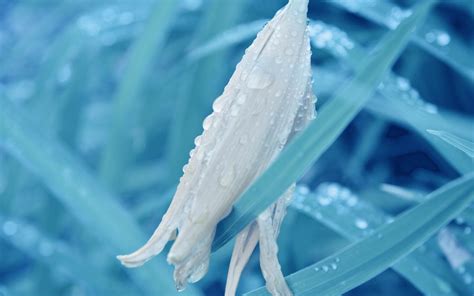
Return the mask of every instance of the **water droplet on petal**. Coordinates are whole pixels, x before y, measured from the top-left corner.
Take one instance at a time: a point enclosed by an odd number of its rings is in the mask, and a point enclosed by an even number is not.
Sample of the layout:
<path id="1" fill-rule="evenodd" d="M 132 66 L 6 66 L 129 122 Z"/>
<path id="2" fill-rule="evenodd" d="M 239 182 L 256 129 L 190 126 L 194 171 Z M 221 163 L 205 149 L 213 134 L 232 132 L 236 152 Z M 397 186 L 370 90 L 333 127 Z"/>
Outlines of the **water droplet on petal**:
<path id="1" fill-rule="evenodd" d="M 232 182 L 235 176 L 235 172 L 233 167 L 226 169 L 223 170 L 219 179 L 219 184 L 224 187 L 228 187 Z"/>
<path id="2" fill-rule="evenodd" d="M 247 98 L 248 97 L 244 94 L 242 94 L 238 96 L 237 100 L 237 104 L 242 105 L 240 104 L 244 104 Z"/>
<path id="3" fill-rule="evenodd" d="M 294 54 L 294 50 L 292 48 L 288 48 L 285 50 L 285 54 L 289 56 L 292 56 Z"/>
<path id="4" fill-rule="evenodd" d="M 256 66 L 249 75 L 248 78 L 247 83 L 247 87 L 251 89 L 264 89 L 271 85 L 273 83 L 274 79 L 273 75 L 267 72 L 260 67 Z"/>
<path id="5" fill-rule="evenodd" d="M 202 136 L 200 135 L 201 136 L 197 136 L 194 141 L 194 142 L 196 146 L 199 146 L 201 143 Z"/>
<path id="6" fill-rule="evenodd" d="M 213 106 L 213 111 L 217 112 L 221 112 L 223 109 L 225 101 L 224 102 L 224 97 L 220 96 L 222 97 L 220 97 L 214 102 L 212 108 Z"/>
<path id="7" fill-rule="evenodd" d="M 211 126 L 213 122 L 214 116 L 212 113 L 211 115 L 207 116 L 204 121 L 203 124 L 203 128 L 204 130 L 208 130 Z"/>
<path id="8" fill-rule="evenodd" d="M 238 115 L 239 111 L 239 107 L 235 105 L 232 105 L 230 112 L 230 115 L 234 117 L 236 117 Z"/>

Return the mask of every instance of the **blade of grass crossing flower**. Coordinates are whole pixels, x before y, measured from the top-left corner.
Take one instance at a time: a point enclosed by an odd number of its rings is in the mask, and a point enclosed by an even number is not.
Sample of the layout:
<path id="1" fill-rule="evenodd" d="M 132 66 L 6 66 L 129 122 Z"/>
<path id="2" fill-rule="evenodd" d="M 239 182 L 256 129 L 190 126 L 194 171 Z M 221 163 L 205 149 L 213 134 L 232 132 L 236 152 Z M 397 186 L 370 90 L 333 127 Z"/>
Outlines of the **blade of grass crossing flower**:
<path id="1" fill-rule="evenodd" d="M 225 31 L 206 43 L 191 51 L 189 53 L 186 58 L 189 61 L 195 61 L 201 59 L 214 53 L 217 51 L 227 48 L 249 39 L 255 36 L 262 28 L 268 20 L 257 20 L 246 24 L 240 25 Z"/>
<path id="2" fill-rule="evenodd" d="M 393 63 L 404 48 L 416 26 L 420 24 L 434 2 L 428 1 L 420 5 L 409 18 L 404 21 L 396 30 L 387 34 L 373 54 L 365 62 L 356 75 L 354 79 L 343 88 L 325 105 L 317 119 L 313 122 L 286 147 L 270 167 L 242 195 L 229 216 L 219 223 L 213 249 L 218 249 L 238 233 L 260 213 L 271 204 L 294 182 L 301 177 L 311 164 L 320 157 L 323 152 L 333 143 L 351 121 L 364 106 Z"/>
<path id="3" fill-rule="evenodd" d="M 139 127 L 135 125 L 139 122 L 141 103 L 139 96 L 154 58 L 162 48 L 175 16 L 180 2 L 173 0 L 164 0 L 156 3 L 142 33 L 135 42 L 130 50 L 126 68 L 114 100 L 112 124 L 108 140 L 102 157 L 101 170 L 101 177 L 113 188 L 117 187 L 120 183 L 124 172 L 129 163 L 133 158 L 133 144 L 134 134 Z"/>
<path id="4" fill-rule="evenodd" d="M 318 188 L 315 193 L 311 193 L 307 190 L 296 190 L 295 197 L 291 205 L 295 209 L 306 214 L 353 242 L 368 236 L 379 227 L 390 222 L 393 218 L 385 214 L 369 203 L 358 197 L 347 189 L 336 184 L 321 184 Z M 435 260 L 427 250 L 417 250 L 395 264 L 392 268 L 415 286 L 426 295 L 463 295 L 466 291 L 465 287 L 461 284 L 453 280 L 453 275 L 439 275 L 434 272 L 441 270 L 448 270 L 450 269 L 443 260 Z M 435 269 L 431 267 L 423 263 L 429 261 L 436 265 Z"/>
<path id="5" fill-rule="evenodd" d="M 109 252 L 111 257 L 132 248 L 143 241 L 145 237 L 134 219 L 116 200 L 88 171 L 78 159 L 52 138 L 44 137 L 27 118 L 31 118 L 25 112 L 4 98 L 0 96 L 0 146 L 15 157 L 25 166 L 38 176 L 53 193 L 56 198 L 81 222 L 86 229 L 98 237 Z M 163 262 L 157 265 L 149 265 L 137 270 L 128 271 L 137 283 L 150 294 L 158 294 L 163 293 L 171 295 L 175 292 L 174 285 L 167 275 L 171 272 L 169 267 Z M 193 295 L 195 291 L 190 287 L 189 292 Z"/>
<path id="6" fill-rule="evenodd" d="M 366 238 L 317 263 L 286 277 L 287 282 L 296 295 L 339 295 L 348 291 L 374 277 L 414 250 L 427 240 L 437 231 L 455 217 L 474 200 L 474 173 L 451 182 L 430 194 L 426 201 L 397 217 L 393 222 L 382 227 Z M 268 295 L 264 287 L 247 294 L 248 296 Z M 337 268 L 330 268 L 336 264 Z"/>

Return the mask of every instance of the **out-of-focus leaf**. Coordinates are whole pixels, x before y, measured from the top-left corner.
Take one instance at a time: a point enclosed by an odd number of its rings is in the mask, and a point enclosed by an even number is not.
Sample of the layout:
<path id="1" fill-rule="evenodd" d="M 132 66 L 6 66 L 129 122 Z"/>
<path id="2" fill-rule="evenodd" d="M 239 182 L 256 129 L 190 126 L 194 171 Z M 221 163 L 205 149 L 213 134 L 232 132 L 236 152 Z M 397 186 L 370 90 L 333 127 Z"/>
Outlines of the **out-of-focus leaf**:
<path id="1" fill-rule="evenodd" d="M 8 218 L 0 214 L 0 221 L 3 231 L 0 231 L 0 236 L 5 240 L 24 253 L 47 266 L 52 270 L 61 270 L 67 274 L 73 281 L 87 286 L 94 292 L 99 294 L 110 293 L 114 294 L 126 291 L 127 295 L 135 295 L 136 291 L 129 289 L 124 285 L 117 281 L 111 282 L 107 277 L 104 270 L 100 270 L 94 264 L 94 262 L 88 263 L 84 261 L 84 256 L 71 249 L 66 243 L 52 239 L 42 233 L 32 225 L 14 219 Z"/>
<path id="2" fill-rule="evenodd" d="M 262 28 L 267 21 L 268 20 L 257 20 L 252 22 L 237 26 L 225 31 L 217 36 L 206 43 L 190 51 L 186 58 L 187 58 L 187 61 L 195 61 L 201 59 L 214 53 L 218 51 L 239 43 L 249 39 L 255 36 Z"/>
<path id="3" fill-rule="evenodd" d="M 180 1 L 170 0 L 164 0 L 156 3 L 155 7 L 153 8 L 143 32 L 132 46 L 129 54 L 126 68 L 114 101 L 112 125 L 102 159 L 101 168 L 101 176 L 112 188 L 116 188 L 122 180 L 124 172 L 133 157 L 133 144 L 136 132 L 140 127 L 136 126 L 139 121 L 141 101 L 139 96 L 154 58 L 159 52 L 163 46 L 178 7 Z"/>
<path id="4" fill-rule="evenodd" d="M 368 236 L 375 231 L 378 227 L 391 222 L 393 218 L 387 215 L 354 194 L 349 190 L 336 184 L 328 184 L 327 183 L 319 186 L 315 193 L 311 193 L 307 188 L 301 187 L 295 192 L 295 196 L 291 206 L 301 212 L 307 214 L 346 238 L 353 242 Z M 465 287 L 461 284 L 454 282 L 452 274 L 444 275 L 440 275 L 435 272 L 450 269 L 443 260 L 436 260 L 427 252 L 426 247 L 415 251 L 395 264 L 392 268 L 398 272 L 420 290 L 424 295 L 461 295 L 466 292 Z M 436 265 L 435 269 L 423 263 L 429 261 L 433 261 Z"/>
<path id="5" fill-rule="evenodd" d="M 381 227 L 376 231 L 364 239 L 347 247 L 343 250 L 317 263 L 286 277 L 288 284 L 296 295 L 339 295 L 361 284 L 375 276 L 414 250 L 468 206 L 474 199 L 474 174 L 469 174 L 446 185 L 430 194 L 425 202 L 407 211 L 399 216 L 391 223 Z M 246 295 L 269 295 L 265 288 L 261 288 L 253 292 Z M 356 220 L 356 225 L 363 226 L 367 225 Z"/>
<path id="6" fill-rule="evenodd" d="M 378 92 L 384 96 L 383 98 L 371 100 L 366 107 L 369 110 L 395 121 L 407 124 L 422 136 L 442 155 L 447 159 L 452 166 L 462 173 L 466 173 L 472 171 L 472 160 L 464 153 L 445 143 L 434 138 L 426 133 L 426 129 L 440 129 L 459 134 L 469 139 L 473 137 L 471 130 L 474 123 L 471 119 L 466 119 L 456 115 L 444 112 L 437 107 L 421 99 L 419 94 L 409 83 L 405 78 L 390 74 L 382 81 L 378 88 Z M 362 65 L 360 61 L 364 55 L 365 50 L 348 37 L 346 33 L 336 28 L 321 22 L 312 22 L 310 25 L 313 32 L 312 42 L 314 46 L 328 51 L 333 55 L 345 61 L 354 69 L 359 69 Z M 321 40 L 322 36 L 327 36 L 330 35 L 334 37 L 328 42 Z"/>
<path id="7" fill-rule="evenodd" d="M 66 207 L 88 230 L 99 238 L 109 251 L 108 255 L 112 257 L 130 250 L 146 239 L 140 228 L 130 214 L 118 203 L 116 198 L 109 193 L 83 165 L 77 158 L 52 138 L 46 137 L 28 121 L 29 116 L 22 110 L 4 98 L 0 96 L 0 146 L 14 156 L 39 177 L 54 194 Z M 168 275 L 171 273 L 169 266 L 162 262 L 157 265 L 148 265 L 142 268 L 128 271 L 144 290 L 151 294 L 164 293 L 171 295 L 175 293 L 174 285 Z M 187 290 L 192 294 L 198 293 L 192 289 Z"/>
<path id="8" fill-rule="evenodd" d="M 454 35 L 447 32 L 447 28 L 443 29 L 438 19 L 429 19 L 417 32 L 413 38 L 413 42 L 447 64 L 454 68 L 460 73 L 468 77 L 471 81 L 474 80 L 474 63 L 472 57 L 465 51 L 465 47 L 458 43 Z M 394 30 L 403 19 L 410 15 L 413 11 L 403 9 L 387 1 L 357 1 L 335 0 L 329 2 L 368 19 L 378 24 Z"/>
<path id="9" fill-rule="evenodd" d="M 317 119 L 313 122 L 289 144 L 267 170 L 258 178 L 256 182 L 247 189 L 239 199 L 230 215 L 219 223 L 213 248 L 217 249 L 227 242 L 258 216 L 258 214 L 273 203 L 294 182 L 309 168 L 314 161 L 318 159 L 335 140 L 363 107 L 407 43 L 415 27 L 420 24 L 432 5 L 432 1 L 428 1 L 420 5 L 411 16 L 398 26 L 397 30 L 388 33 L 370 57 L 364 61 L 354 79 L 344 87 L 324 106 Z"/>
<path id="10" fill-rule="evenodd" d="M 228 68 L 222 67 L 228 60 L 228 52 L 222 52 L 209 57 L 205 58 L 187 68 L 185 73 L 179 78 L 179 87 L 177 88 L 175 112 L 172 122 L 167 149 L 168 170 L 169 180 L 170 184 L 177 182 L 188 156 L 188 151 L 190 151 L 193 145 L 193 140 L 201 131 L 201 124 L 204 118 L 209 111 L 213 100 L 219 95 L 221 85 L 227 75 Z M 218 0 L 211 0 L 208 5 L 206 12 L 192 41 L 190 46 L 198 46 L 205 43 L 210 39 L 222 32 L 234 26 L 240 17 L 246 1 L 229 1 L 226 5 L 222 5 L 222 1 Z"/>

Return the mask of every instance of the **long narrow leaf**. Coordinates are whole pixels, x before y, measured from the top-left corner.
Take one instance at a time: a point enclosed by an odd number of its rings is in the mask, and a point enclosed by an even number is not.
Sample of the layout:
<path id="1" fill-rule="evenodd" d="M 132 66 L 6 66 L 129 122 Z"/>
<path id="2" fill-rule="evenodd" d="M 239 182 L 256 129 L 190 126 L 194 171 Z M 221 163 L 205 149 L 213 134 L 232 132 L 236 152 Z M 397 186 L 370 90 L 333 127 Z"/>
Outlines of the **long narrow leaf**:
<path id="1" fill-rule="evenodd" d="M 379 227 L 392 221 L 392 217 L 385 214 L 370 204 L 349 191 L 348 189 L 335 184 L 321 184 L 315 193 L 310 193 L 309 190 L 297 190 L 291 206 L 299 211 L 308 215 L 353 242 L 368 236 L 372 233 Z M 415 286 L 425 295 L 461 295 L 466 292 L 464 286 L 460 285 L 453 285 L 453 274 L 443 277 L 438 275 L 436 272 L 450 269 L 444 261 L 439 260 L 435 260 L 427 250 L 417 250 L 396 263 L 392 268 Z M 428 261 L 435 262 L 438 268 L 434 269 L 423 263 Z"/>
<path id="2" fill-rule="evenodd" d="M 467 140 L 457 136 L 454 134 L 444 131 L 434 130 L 428 129 L 427 132 L 433 135 L 438 137 L 442 140 L 456 148 L 460 150 L 466 154 L 471 158 L 474 158 L 474 142 Z"/>
<path id="3" fill-rule="evenodd" d="M 26 113 L 4 98 L 0 97 L 0 147 L 3 147 L 37 175 L 74 216 L 83 224 L 86 229 L 97 236 L 110 252 L 111 259 L 117 254 L 128 251 L 146 238 L 131 215 L 118 203 L 116 198 L 110 194 L 82 164 L 79 160 L 59 143 L 53 139 L 45 137 L 29 121 Z M 163 293 L 171 295 L 175 292 L 174 285 L 169 277 L 170 269 L 163 261 L 157 265 L 148 265 L 141 269 L 129 271 L 142 288 L 146 290 L 151 294 Z M 194 292 L 191 287 L 190 292 Z"/>
<path id="4" fill-rule="evenodd" d="M 370 101 L 365 107 L 370 111 L 406 125 L 412 128 L 428 141 L 450 164 L 461 173 L 467 173 L 473 170 L 472 160 L 463 152 L 427 134 L 425 129 L 442 129 L 454 133 L 458 133 L 464 137 L 468 138 L 472 138 L 471 128 L 474 123 L 469 119 L 460 119 L 447 113 L 428 103 L 422 99 L 416 90 L 411 87 L 407 80 L 394 74 L 389 74 L 382 82 L 377 91 L 384 96 Z M 358 69 L 362 66 L 360 61 L 364 54 L 365 50 L 359 45 L 349 38 L 345 32 L 321 22 L 312 22 L 311 26 L 316 36 L 328 34 L 335 36 L 334 43 L 328 44 L 320 43 L 317 38 L 312 38 L 312 42 L 316 47 L 329 51 L 329 53 L 345 61 L 354 69 Z"/>
<path id="5" fill-rule="evenodd" d="M 445 32 L 438 23 L 428 24 L 421 28 L 413 38 L 413 42 L 421 48 L 425 50 L 452 67 L 464 76 L 468 77 L 471 81 L 474 80 L 474 65 L 472 59 L 462 46 L 455 43 L 452 37 Z M 387 1 L 374 1 L 369 3 L 369 1 L 355 1 L 335 0 L 330 3 L 357 14 L 385 27 L 392 29 L 396 28 L 402 19 L 412 12 L 409 10 L 405 10 Z"/>
<path id="6" fill-rule="evenodd" d="M 201 123 L 208 112 L 213 100 L 219 95 L 221 85 L 224 81 L 220 80 L 227 75 L 226 69 L 220 66 L 227 61 L 228 57 L 225 51 L 203 59 L 191 66 L 187 67 L 185 74 L 180 79 L 175 109 L 176 110 L 171 124 L 170 134 L 167 147 L 168 172 L 170 184 L 177 182 L 179 177 L 182 173 L 182 166 L 185 164 L 188 157 L 188 152 L 193 146 L 193 140 L 201 131 Z M 210 39 L 236 24 L 244 7 L 245 1 L 230 1 L 224 6 L 220 0 L 211 0 L 203 20 L 200 22 L 199 27 L 191 44 L 197 46 L 205 43 Z M 213 80 L 208 78 L 213 76 Z"/>
<path id="7" fill-rule="evenodd" d="M 93 291 L 100 294 L 109 293 L 115 293 L 127 291 L 127 295 L 136 295 L 137 292 L 127 288 L 124 284 L 117 281 L 111 281 L 106 275 L 105 270 L 99 270 L 97 266 L 93 263 L 88 263 L 83 260 L 84 255 L 78 253 L 71 248 L 65 243 L 48 237 L 33 226 L 16 219 L 8 218 L 0 214 L 0 223 L 3 227 L 3 231 L 0 231 L 0 237 L 8 242 L 18 249 L 34 259 L 55 270 L 63 270 L 71 279 L 74 282 L 85 285 Z"/>
<path id="8" fill-rule="evenodd" d="M 340 295 L 372 278 L 392 265 L 398 260 L 410 253 L 428 239 L 437 231 L 455 217 L 474 200 L 474 173 L 453 181 L 428 195 L 428 200 L 397 217 L 393 222 L 382 227 L 363 240 L 351 245 L 340 252 L 291 275 L 286 278 L 289 285 L 296 295 Z M 249 296 L 268 295 L 264 287 L 248 294 Z"/>
<path id="9" fill-rule="evenodd" d="M 365 62 L 353 80 L 338 92 L 332 100 L 325 105 L 317 119 L 312 123 L 284 149 L 275 161 L 240 198 L 231 214 L 219 224 L 213 249 L 217 249 L 227 242 L 245 227 L 249 223 L 255 219 L 257 215 L 270 205 L 294 182 L 303 175 L 308 168 L 337 138 L 351 121 L 363 107 L 400 53 L 404 48 L 417 25 L 421 23 L 433 3 L 429 1 L 419 6 L 414 13 L 401 24 L 396 30 L 389 33 L 380 43 L 377 49 Z"/>
<path id="10" fill-rule="evenodd" d="M 132 158 L 133 152 L 133 137 L 139 117 L 141 100 L 138 98 L 144 82 L 154 58 L 159 52 L 163 45 L 176 11 L 179 5 L 179 1 L 171 0 L 164 0 L 158 2 L 152 10 L 144 30 L 132 47 L 128 57 L 127 66 L 116 96 L 114 100 L 113 113 L 113 120 L 109 137 L 104 152 L 101 165 L 101 177 L 113 188 L 117 187 L 121 180 L 128 163 Z"/>

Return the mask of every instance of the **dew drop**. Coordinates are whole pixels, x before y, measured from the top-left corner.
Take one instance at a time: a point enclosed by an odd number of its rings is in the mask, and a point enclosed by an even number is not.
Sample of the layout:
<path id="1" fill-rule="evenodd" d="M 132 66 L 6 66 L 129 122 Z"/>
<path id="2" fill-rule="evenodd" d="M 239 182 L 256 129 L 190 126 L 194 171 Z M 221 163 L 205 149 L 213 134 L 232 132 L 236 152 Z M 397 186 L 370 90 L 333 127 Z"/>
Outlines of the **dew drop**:
<path id="1" fill-rule="evenodd" d="M 237 104 L 241 105 L 245 103 L 247 99 L 247 96 L 244 94 L 242 94 L 238 96 L 237 100 Z"/>
<path id="2" fill-rule="evenodd" d="M 214 117 L 212 113 L 211 115 L 207 116 L 204 121 L 203 124 L 203 128 L 204 130 L 208 130 L 211 126 L 213 122 L 213 119 Z"/>
<path id="3" fill-rule="evenodd" d="M 271 85 L 273 83 L 274 79 L 273 75 L 267 72 L 260 67 L 256 66 L 249 75 L 248 78 L 247 83 L 247 87 L 251 89 L 264 89 Z"/>
<path id="4" fill-rule="evenodd" d="M 232 182 L 235 176 L 235 172 L 233 168 L 229 168 L 231 169 L 225 169 L 222 173 L 219 179 L 219 184 L 224 187 L 228 187 Z"/>
<path id="5" fill-rule="evenodd" d="M 438 45 L 443 46 L 445 46 L 449 44 L 451 40 L 450 36 L 446 33 L 444 32 L 440 32 L 437 36 L 437 41 Z"/>
<path id="6" fill-rule="evenodd" d="M 12 236 L 16 234 L 18 230 L 18 226 L 15 222 L 11 221 L 6 221 L 3 225 L 3 230 L 4 234 L 8 236 Z"/>
<path id="7" fill-rule="evenodd" d="M 196 146 L 200 146 L 202 137 L 201 135 L 199 136 L 197 136 L 194 140 L 194 142 Z"/>
<path id="8" fill-rule="evenodd" d="M 363 219 L 357 218 L 355 221 L 355 226 L 356 224 L 357 228 L 362 229 L 366 229 L 368 226 L 368 222 Z"/>
<path id="9" fill-rule="evenodd" d="M 325 265 L 323 265 L 322 268 L 323 271 L 326 272 L 329 270 L 329 267 Z"/>
<path id="10" fill-rule="evenodd" d="M 177 282 L 176 285 L 176 290 L 179 292 L 183 292 L 185 289 L 185 285 L 183 283 L 179 282 Z"/>
<path id="11" fill-rule="evenodd" d="M 239 107 L 235 105 L 232 105 L 230 112 L 230 115 L 234 117 L 236 117 L 238 115 L 239 111 Z"/>
<path id="12" fill-rule="evenodd" d="M 338 185 L 334 184 L 330 184 L 327 189 L 327 194 L 331 197 L 337 197 L 337 196 L 339 193 L 339 189 Z"/>
<path id="13" fill-rule="evenodd" d="M 336 263 L 332 263 L 331 266 L 332 269 L 335 270 L 336 270 L 338 266 L 337 265 Z"/>
<path id="14" fill-rule="evenodd" d="M 225 101 L 224 102 L 224 97 L 220 96 L 222 97 L 220 97 L 214 102 L 212 108 L 213 106 L 213 111 L 217 112 L 221 112 L 223 109 Z"/>
<path id="15" fill-rule="evenodd" d="M 292 48 L 288 48 L 285 50 L 285 54 L 289 56 L 292 56 L 294 54 L 294 50 Z"/>
<path id="16" fill-rule="evenodd" d="M 400 90 L 405 91 L 406 91 L 410 89 L 410 85 L 408 81 L 405 78 L 399 77 L 397 79 L 397 84 Z"/>
<path id="17" fill-rule="evenodd" d="M 321 197 L 318 197 L 318 203 L 322 206 L 326 206 L 330 204 L 331 204 L 332 201 L 331 198 L 323 196 L 319 196 Z"/>
<path id="18" fill-rule="evenodd" d="M 282 57 L 278 57 L 280 56 L 276 57 L 275 62 L 277 64 L 281 64 L 283 61 Z"/>

